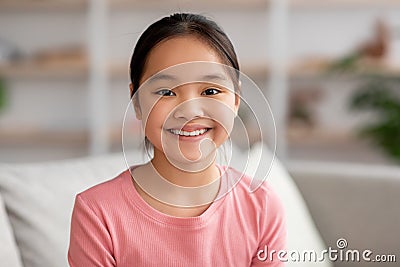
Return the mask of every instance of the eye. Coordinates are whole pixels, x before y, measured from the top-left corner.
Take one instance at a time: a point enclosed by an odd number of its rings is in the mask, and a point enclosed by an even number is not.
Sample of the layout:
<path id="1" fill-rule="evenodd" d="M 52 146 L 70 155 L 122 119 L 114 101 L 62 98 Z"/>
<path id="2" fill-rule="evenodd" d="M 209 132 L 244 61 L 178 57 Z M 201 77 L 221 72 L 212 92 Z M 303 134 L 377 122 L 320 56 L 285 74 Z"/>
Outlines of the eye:
<path id="1" fill-rule="evenodd" d="M 155 94 L 163 96 L 174 96 L 176 95 L 172 90 L 168 89 L 161 89 L 157 91 L 156 90 Z"/>
<path id="2" fill-rule="evenodd" d="M 215 95 L 221 93 L 221 90 L 214 88 L 209 88 L 205 90 L 200 94 L 203 95 Z"/>

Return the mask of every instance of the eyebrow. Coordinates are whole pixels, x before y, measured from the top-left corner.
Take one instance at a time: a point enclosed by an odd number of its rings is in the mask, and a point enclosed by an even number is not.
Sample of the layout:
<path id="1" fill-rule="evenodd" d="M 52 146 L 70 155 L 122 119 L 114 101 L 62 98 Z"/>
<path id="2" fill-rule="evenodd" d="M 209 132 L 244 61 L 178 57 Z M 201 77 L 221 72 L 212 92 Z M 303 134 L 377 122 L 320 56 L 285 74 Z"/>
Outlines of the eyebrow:
<path id="1" fill-rule="evenodd" d="M 156 74 L 149 78 L 146 83 L 149 84 L 153 83 L 157 81 L 163 80 L 168 81 L 176 81 L 177 79 L 177 77 L 173 75 L 165 74 Z"/>
<path id="2" fill-rule="evenodd" d="M 210 75 L 205 75 L 201 78 L 207 81 L 223 81 L 227 80 L 226 76 L 225 75 L 217 74 L 208 74 Z"/>
<path id="3" fill-rule="evenodd" d="M 177 81 L 179 80 L 177 76 L 168 74 L 156 74 L 148 79 L 146 83 L 149 84 L 151 84 L 158 81 Z M 225 75 L 219 74 L 208 74 L 198 78 L 198 79 L 192 82 L 207 81 L 226 81 L 227 79 Z"/>

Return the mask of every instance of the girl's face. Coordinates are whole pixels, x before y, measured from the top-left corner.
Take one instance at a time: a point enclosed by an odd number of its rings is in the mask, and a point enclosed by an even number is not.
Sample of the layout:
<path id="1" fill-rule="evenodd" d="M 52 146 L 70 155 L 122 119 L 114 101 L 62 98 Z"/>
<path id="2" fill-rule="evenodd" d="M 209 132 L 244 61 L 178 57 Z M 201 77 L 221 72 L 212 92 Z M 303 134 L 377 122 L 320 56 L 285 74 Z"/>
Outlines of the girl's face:
<path id="1" fill-rule="evenodd" d="M 152 49 L 147 59 L 142 78 L 140 82 L 141 86 L 136 96 L 138 103 L 135 107 L 137 117 L 141 120 L 146 136 L 154 146 L 155 157 L 161 153 L 165 155 L 167 159 L 177 167 L 188 169 L 195 163 L 207 163 L 198 165 L 205 169 L 214 159 L 216 150 L 228 137 L 232 129 L 234 118 L 239 106 L 239 97 L 233 92 L 233 84 L 221 67 L 223 63 L 213 49 L 203 41 L 195 37 L 188 36 L 186 37 L 176 37 L 162 42 Z"/>

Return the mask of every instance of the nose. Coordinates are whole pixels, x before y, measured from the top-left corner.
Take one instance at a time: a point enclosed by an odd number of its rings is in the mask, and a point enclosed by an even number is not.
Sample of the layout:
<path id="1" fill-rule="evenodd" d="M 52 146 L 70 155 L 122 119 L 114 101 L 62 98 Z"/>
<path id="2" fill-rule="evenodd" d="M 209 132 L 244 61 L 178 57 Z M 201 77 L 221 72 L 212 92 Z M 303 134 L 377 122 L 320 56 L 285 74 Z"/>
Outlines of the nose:
<path id="1" fill-rule="evenodd" d="M 201 98 L 191 98 L 193 99 L 186 100 L 178 105 L 175 109 L 173 114 L 174 118 L 179 119 L 185 119 L 185 121 L 189 121 L 194 119 L 196 118 L 203 117 L 205 116 L 204 107 L 205 109 L 204 104 Z"/>

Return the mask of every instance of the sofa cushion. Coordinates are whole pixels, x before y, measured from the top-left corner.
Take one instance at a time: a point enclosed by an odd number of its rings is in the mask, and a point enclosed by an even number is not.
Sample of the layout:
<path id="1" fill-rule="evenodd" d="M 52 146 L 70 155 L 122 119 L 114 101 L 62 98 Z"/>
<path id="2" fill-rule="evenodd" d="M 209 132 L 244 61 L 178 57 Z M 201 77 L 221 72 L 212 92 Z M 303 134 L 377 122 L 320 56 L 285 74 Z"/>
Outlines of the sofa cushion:
<path id="1" fill-rule="evenodd" d="M 72 213 L 75 195 L 79 192 L 93 185 L 117 175 L 126 168 L 123 157 L 120 153 L 102 157 L 78 159 L 55 162 L 28 164 L 0 164 L 0 191 L 4 199 L 7 208 L 17 244 L 20 250 L 23 266 L 28 267 L 67 267 L 67 251 L 69 240 L 70 217 Z"/>
<path id="2" fill-rule="evenodd" d="M 4 204 L 3 199 L 0 194 L 0 230 L 1 228 L 0 235 L 0 261 L 2 266 L 15 267 L 22 267 L 19 253 L 17 245 L 16 245 L 12 229 L 5 208 Z"/>

